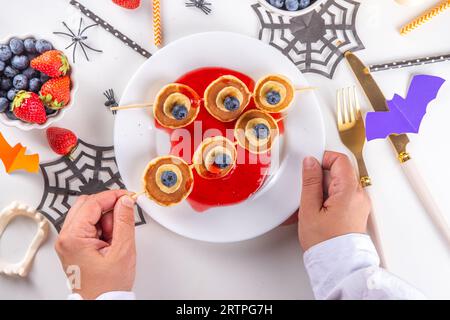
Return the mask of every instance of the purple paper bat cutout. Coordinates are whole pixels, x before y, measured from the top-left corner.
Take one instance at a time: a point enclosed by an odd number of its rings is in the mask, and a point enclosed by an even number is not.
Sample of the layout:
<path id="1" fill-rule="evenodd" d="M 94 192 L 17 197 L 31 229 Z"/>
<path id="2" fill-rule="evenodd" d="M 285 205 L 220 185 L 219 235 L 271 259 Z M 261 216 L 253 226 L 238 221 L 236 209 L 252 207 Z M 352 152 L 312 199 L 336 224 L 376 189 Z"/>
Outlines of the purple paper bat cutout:
<path id="1" fill-rule="evenodd" d="M 392 100 L 388 100 L 387 103 L 390 111 L 386 112 L 371 112 L 367 114 L 366 121 L 366 136 L 368 141 L 376 139 L 385 138 L 391 134 L 418 133 L 420 125 L 426 113 L 428 104 L 435 99 L 439 91 L 445 80 L 439 77 L 426 75 L 418 75 L 413 77 L 407 95 L 405 99 L 400 96 L 395 94 Z"/>

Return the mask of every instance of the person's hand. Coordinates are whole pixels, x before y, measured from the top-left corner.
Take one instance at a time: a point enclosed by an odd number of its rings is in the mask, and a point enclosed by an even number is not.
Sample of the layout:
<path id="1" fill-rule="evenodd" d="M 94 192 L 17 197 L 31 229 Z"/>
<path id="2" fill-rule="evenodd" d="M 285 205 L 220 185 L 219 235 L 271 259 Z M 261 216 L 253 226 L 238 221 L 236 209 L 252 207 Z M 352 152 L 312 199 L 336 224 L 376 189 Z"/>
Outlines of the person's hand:
<path id="1" fill-rule="evenodd" d="M 131 291 L 134 283 L 136 258 L 135 241 L 134 210 L 135 201 L 128 195 L 127 191 L 118 190 L 114 191 L 106 191 L 95 195 L 79 197 L 67 216 L 60 234 L 56 242 L 55 247 L 65 271 L 70 266 L 79 267 L 81 280 L 79 288 L 73 288 L 73 292 L 80 294 L 85 299 L 94 299 L 103 293 L 113 291 Z"/>
<path id="2" fill-rule="evenodd" d="M 335 237 L 351 233 L 365 233 L 371 206 L 369 197 L 360 185 L 353 166 L 346 155 L 333 152 L 325 152 L 322 166 L 315 158 L 307 157 L 303 163 L 303 183 L 299 216 L 299 237 L 302 247 L 305 251 L 316 244 Z"/>

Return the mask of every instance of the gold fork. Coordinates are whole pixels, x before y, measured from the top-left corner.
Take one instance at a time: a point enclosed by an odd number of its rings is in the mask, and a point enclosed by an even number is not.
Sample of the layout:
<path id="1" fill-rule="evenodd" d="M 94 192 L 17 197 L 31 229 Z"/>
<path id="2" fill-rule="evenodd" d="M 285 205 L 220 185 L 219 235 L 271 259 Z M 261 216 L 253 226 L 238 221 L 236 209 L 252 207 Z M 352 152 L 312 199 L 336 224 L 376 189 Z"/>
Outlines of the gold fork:
<path id="1" fill-rule="evenodd" d="M 340 138 L 343 143 L 354 155 L 357 161 L 361 186 L 369 192 L 371 184 L 372 185 L 370 177 L 367 170 L 363 156 L 364 145 L 366 140 L 365 133 L 365 128 L 364 121 L 362 117 L 360 105 L 355 87 L 337 90 L 337 121 Z M 381 266 L 386 267 L 384 252 L 382 247 L 379 229 L 373 209 L 369 217 L 369 228 L 371 232 L 373 241 L 378 252 Z"/>

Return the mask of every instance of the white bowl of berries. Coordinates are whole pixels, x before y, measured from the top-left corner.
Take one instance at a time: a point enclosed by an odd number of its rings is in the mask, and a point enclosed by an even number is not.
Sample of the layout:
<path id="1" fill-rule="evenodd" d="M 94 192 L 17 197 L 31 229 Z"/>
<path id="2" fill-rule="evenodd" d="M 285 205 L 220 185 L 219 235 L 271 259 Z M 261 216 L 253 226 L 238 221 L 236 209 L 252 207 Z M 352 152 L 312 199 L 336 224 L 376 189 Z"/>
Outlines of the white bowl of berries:
<path id="1" fill-rule="evenodd" d="M 324 2 L 328 0 L 258 0 L 266 9 L 274 13 L 286 16 L 290 16 L 294 17 L 306 14 L 314 10 Z"/>
<path id="2" fill-rule="evenodd" d="M 62 118 L 66 110 L 74 104 L 74 98 L 77 87 L 75 86 L 73 70 L 63 52 L 56 50 L 49 41 L 30 35 L 16 37 L 10 37 L 0 42 L 0 120 L 3 124 L 25 130 L 44 129 Z"/>

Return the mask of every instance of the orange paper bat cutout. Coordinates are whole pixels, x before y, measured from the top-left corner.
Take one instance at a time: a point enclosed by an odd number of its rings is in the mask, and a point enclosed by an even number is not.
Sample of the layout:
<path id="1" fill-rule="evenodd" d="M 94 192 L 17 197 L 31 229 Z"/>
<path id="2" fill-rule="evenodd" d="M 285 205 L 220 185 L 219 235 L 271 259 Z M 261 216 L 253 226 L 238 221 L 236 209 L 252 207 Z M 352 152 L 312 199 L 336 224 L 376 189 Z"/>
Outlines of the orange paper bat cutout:
<path id="1" fill-rule="evenodd" d="M 11 147 L 0 131 L 0 157 L 5 167 L 7 173 L 11 173 L 18 170 L 24 170 L 31 173 L 37 173 L 39 169 L 39 154 L 25 155 L 26 148 L 19 144 L 18 144 L 13 147 Z"/>

